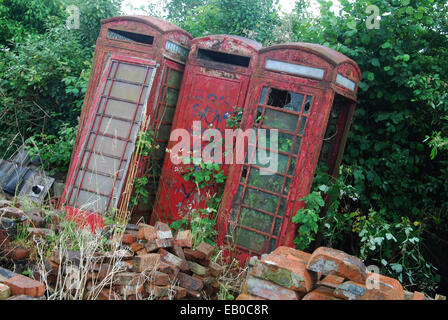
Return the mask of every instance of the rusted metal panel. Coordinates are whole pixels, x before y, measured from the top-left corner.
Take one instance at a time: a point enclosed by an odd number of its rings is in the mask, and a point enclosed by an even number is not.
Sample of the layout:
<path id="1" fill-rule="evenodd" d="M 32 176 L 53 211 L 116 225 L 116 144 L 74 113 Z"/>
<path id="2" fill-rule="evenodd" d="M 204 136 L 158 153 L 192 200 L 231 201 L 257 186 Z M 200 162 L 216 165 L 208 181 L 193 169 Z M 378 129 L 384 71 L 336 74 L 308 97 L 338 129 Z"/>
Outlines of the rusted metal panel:
<path id="1" fill-rule="evenodd" d="M 75 160 L 74 158 L 80 147 L 80 140 L 87 125 L 88 118 L 94 105 L 94 99 L 99 87 L 101 76 L 106 65 L 106 61 L 113 55 L 154 61 L 157 67 L 154 74 L 153 83 L 145 108 L 149 121 L 148 128 L 157 131 L 158 127 L 157 116 L 160 112 L 160 108 L 164 107 L 160 100 L 163 99 L 163 82 L 166 74 L 172 69 L 182 71 L 190 48 L 191 36 L 184 30 L 168 22 L 154 17 L 138 16 L 121 16 L 104 20 L 97 40 L 90 78 L 80 117 L 79 126 L 76 138 L 74 152 L 72 153 L 71 168 Z M 137 161 L 134 156 L 131 161 Z M 123 177 L 125 183 L 128 177 Z M 140 174 L 145 173 L 140 169 Z M 149 162 L 146 158 L 143 162 Z M 118 116 L 113 118 L 118 119 Z"/>
<path id="2" fill-rule="evenodd" d="M 226 119 L 235 107 L 243 107 L 250 78 L 257 61 L 257 52 L 262 46 L 251 40 L 236 36 L 220 35 L 214 35 L 193 40 L 183 79 L 178 106 L 176 112 L 172 129 L 185 129 L 191 134 L 193 130 L 193 120 L 201 123 L 202 132 L 206 129 L 216 129 L 223 134 L 226 127 Z M 217 192 L 216 186 L 212 186 L 198 192 L 195 185 L 192 181 L 185 181 L 183 174 L 185 168 L 184 164 L 175 165 L 167 155 L 164 163 L 158 191 L 152 215 L 151 222 L 159 220 L 171 222 L 178 219 L 185 210 L 204 208 L 206 195 L 212 195 Z M 168 150 L 172 148 L 178 141 L 173 141 L 168 144 Z M 228 171 L 228 165 L 222 165 L 225 175 Z M 189 144 L 193 146 L 193 138 Z M 201 145 L 201 150 L 205 146 Z"/>
<path id="3" fill-rule="evenodd" d="M 218 218 L 219 244 L 232 241 L 236 246 L 239 259 L 244 261 L 248 256 L 266 253 L 281 245 L 292 246 L 297 228 L 290 220 L 303 205 L 299 200 L 309 193 L 336 94 L 343 111 L 336 121 L 338 134 L 328 161 L 332 164 L 333 174 L 339 165 L 356 101 L 356 92 L 360 77 L 360 70 L 353 61 L 338 52 L 319 45 L 300 43 L 277 45 L 260 50 L 258 62 L 248 90 L 248 97 L 242 123 L 242 130 L 250 129 L 277 128 L 279 132 L 279 149 L 269 151 L 278 154 L 278 167 L 271 175 L 265 176 L 259 174 L 267 168 L 256 164 L 233 165 L 230 169 Z M 263 146 L 258 136 L 256 148 L 270 150 L 268 145 Z"/>

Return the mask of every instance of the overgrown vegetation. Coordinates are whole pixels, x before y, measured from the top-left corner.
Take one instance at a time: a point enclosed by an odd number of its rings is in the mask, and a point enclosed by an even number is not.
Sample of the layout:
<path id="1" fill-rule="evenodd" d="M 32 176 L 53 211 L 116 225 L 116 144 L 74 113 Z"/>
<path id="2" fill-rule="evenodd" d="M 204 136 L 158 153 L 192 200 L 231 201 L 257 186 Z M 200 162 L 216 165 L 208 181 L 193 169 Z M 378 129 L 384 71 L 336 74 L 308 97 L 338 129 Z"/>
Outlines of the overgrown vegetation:
<path id="1" fill-rule="evenodd" d="M 314 192 L 305 199 L 307 206 L 296 215 L 295 222 L 300 224 L 301 231 L 297 244 L 302 248 L 324 244 L 358 255 L 379 266 L 408 285 L 418 283 L 423 291 L 432 291 L 437 280 L 436 273 L 447 274 L 446 260 L 448 225 L 448 151 L 448 100 L 447 96 L 448 44 L 448 6 L 445 0 L 340 0 L 340 9 L 335 14 L 331 1 L 319 0 L 319 15 L 313 14 L 308 0 L 298 0 L 292 13 L 280 15 L 275 0 L 232 1 L 228 0 L 166 0 L 165 12 L 157 11 L 158 15 L 180 25 L 195 37 L 215 33 L 227 33 L 250 37 L 266 45 L 288 41 L 314 42 L 333 48 L 355 60 L 364 74 L 358 93 L 359 98 L 339 178 L 331 183 L 323 181 L 325 175 L 317 174 Z M 48 170 L 63 171 L 67 168 L 72 140 L 88 79 L 94 43 L 98 33 L 100 19 L 117 15 L 121 1 L 105 0 L 77 0 L 81 10 L 81 30 L 69 30 L 64 26 L 68 13 L 58 0 L 42 1 L 7 0 L 0 4 L 0 123 L 2 134 L 0 138 L 0 156 L 7 157 L 24 142 L 44 159 Z M 372 13 L 366 12 L 368 5 L 378 6 L 381 17 L 378 29 L 367 27 L 366 21 L 372 22 Z M 324 199 L 328 202 L 325 210 L 321 210 Z M 191 172 L 191 179 L 196 179 L 196 173 Z M 200 182 L 206 181 L 206 174 Z"/>

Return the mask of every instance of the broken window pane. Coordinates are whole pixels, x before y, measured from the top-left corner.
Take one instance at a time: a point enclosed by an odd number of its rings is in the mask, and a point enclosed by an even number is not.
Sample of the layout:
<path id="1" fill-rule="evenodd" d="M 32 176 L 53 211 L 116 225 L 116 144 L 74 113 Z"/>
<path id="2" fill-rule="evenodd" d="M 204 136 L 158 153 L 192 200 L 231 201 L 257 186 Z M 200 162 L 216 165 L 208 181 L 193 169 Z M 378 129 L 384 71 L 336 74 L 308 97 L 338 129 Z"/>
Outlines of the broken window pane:
<path id="1" fill-rule="evenodd" d="M 295 132 L 296 130 L 297 124 L 299 117 L 296 115 L 286 113 L 267 108 L 264 115 L 263 120 L 263 125 L 268 127 L 281 129 L 286 131 Z"/>
<path id="2" fill-rule="evenodd" d="M 238 221 L 238 225 L 243 225 L 248 227 L 254 229 L 267 233 L 269 233 L 273 222 L 273 217 L 265 214 L 258 211 L 242 207 L 241 210 Z"/>
<path id="3" fill-rule="evenodd" d="M 271 194 L 250 188 L 246 188 L 246 191 L 244 197 L 243 203 L 252 208 L 256 208 L 261 209 L 268 212 L 275 213 L 278 201 L 278 197 Z"/>

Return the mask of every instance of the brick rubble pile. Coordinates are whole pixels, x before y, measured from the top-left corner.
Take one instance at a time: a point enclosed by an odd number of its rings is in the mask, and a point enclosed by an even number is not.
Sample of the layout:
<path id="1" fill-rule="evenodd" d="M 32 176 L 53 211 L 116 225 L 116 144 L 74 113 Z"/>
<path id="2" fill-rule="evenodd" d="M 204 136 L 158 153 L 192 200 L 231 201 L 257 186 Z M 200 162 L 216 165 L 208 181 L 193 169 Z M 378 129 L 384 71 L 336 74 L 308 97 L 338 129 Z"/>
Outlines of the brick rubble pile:
<path id="1" fill-rule="evenodd" d="M 349 255 L 342 251 L 325 247 L 318 248 L 312 254 L 286 247 L 279 247 L 269 254 L 263 255 L 261 259 L 254 257 L 250 260 L 250 268 L 242 292 L 236 300 L 421 300 L 429 299 L 419 292 L 410 293 L 404 290 L 400 282 L 395 279 L 378 274 L 368 272 L 364 264 L 359 258 Z"/>

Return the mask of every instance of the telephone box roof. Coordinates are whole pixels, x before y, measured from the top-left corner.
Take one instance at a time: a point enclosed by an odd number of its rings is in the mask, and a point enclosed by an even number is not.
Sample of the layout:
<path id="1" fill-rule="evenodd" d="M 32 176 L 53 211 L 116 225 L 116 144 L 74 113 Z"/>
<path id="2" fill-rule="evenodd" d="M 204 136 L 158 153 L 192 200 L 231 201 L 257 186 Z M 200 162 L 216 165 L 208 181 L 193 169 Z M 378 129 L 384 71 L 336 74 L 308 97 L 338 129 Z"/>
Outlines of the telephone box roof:
<path id="1" fill-rule="evenodd" d="M 336 67 L 344 63 L 349 63 L 355 67 L 360 77 L 361 77 L 361 73 L 359 68 L 357 64 L 353 60 L 341 53 L 335 50 L 318 44 L 301 42 L 297 42 L 293 43 L 286 43 L 278 44 L 263 48 L 259 52 L 260 55 L 267 52 L 275 50 L 288 49 L 300 49 L 311 52 L 323 58 Z"/>
<path id="2" fill-rule="evenodd" d="M 147 25 L 155 29 L 160 31 L 161 33 L 176 32 L 184 33 L 185 34 L 192 38 L 190 34 L 181 28 L 167 21 L 165 21 L 155 17 L 139 15 L 132 15 L 128 16 L 119 16 L 105 19 L 100 22 L 103 24 L 111 22 L 126 21 L 133 21 L 142 23 Z"/>

